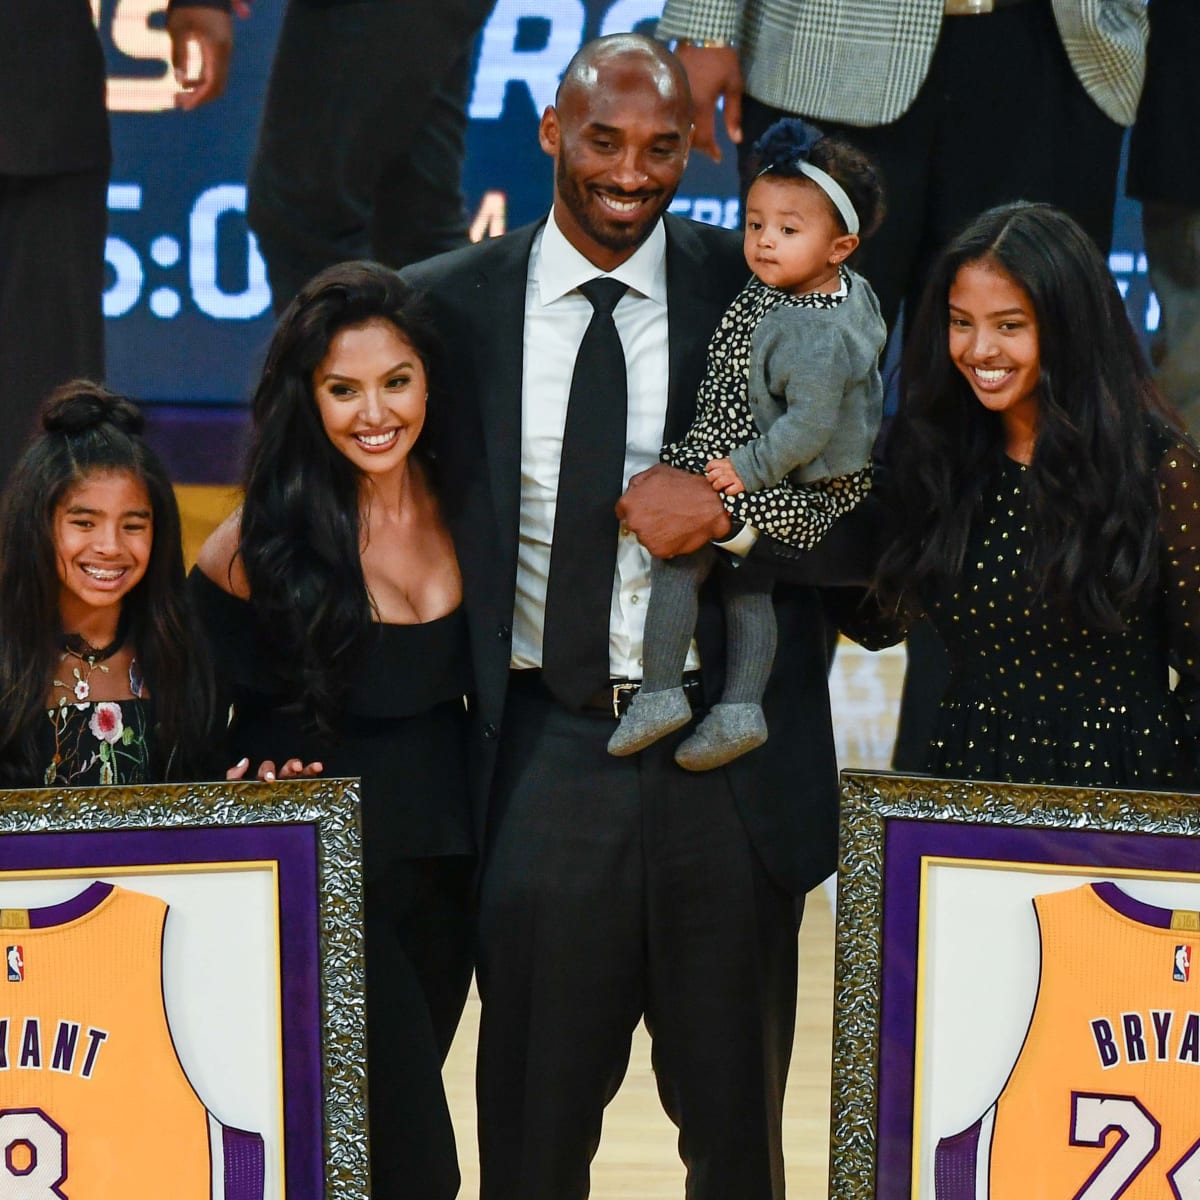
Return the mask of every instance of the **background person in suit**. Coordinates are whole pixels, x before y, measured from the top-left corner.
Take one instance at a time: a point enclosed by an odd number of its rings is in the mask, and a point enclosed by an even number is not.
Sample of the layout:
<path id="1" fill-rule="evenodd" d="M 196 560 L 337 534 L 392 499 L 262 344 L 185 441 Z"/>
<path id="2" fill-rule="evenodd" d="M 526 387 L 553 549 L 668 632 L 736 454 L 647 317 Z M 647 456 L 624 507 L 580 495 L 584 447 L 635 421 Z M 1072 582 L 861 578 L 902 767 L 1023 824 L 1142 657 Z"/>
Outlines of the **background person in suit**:
<path id="1" fill-rule="evenodd" d="M 1183 418 L 1193 436 L 1200 434 L 1200 90 L 1194 76 L 1200 57 L 1200 7 L 1192 0 L 1150 0 L 1147 10 L 1151 25 L 1145 88 L 1131 139 L 1127 192 L 1142 201 L 1142 223 L 1150 279 L 1161 308 L 1160 323 L 1150 346 L 1157 384 Z"/>
<path id="2" fill-rule="evenodd" d="M 708 336 L 746 276 L 738 235 L 664 215 L 685 166 L 692 129 L 686 83 L 676 61 L 656 42 L 633 35 L 616 35 L 585 45 L 567 69 L 556 103 L 542 116 L 539 141 L 555 162 L 554 208 L 539 224 L 412 267 L 404 275 L 426 294 L 448 349 L 434 370 L 447 384 L 430 403 L 431 432 L 464 581 L 477 685 L 476 823 L 483 854 L 477 975 L 483 1003 L 477 1081 L 484 1200 L 571 1200 L 586 1196 L 604 1108 L 625 1074 L 632 1031 L 643 1014 L 654 1039 L 654 1064 L 664 1107 L 678 1126 L 693 1199 L 782 1197 L 781 1110 L 794 1021 L 797 918 L 805 891 L 832 870 L 836 840 L 836 781 L 820 600 L 813 588 L 776 589 L 780 648 L 764 702 L 772 733 L 768 743 L 721 770 L 689 775 L 670 760 L 678 735 L 624 760 L 605 753 L 621 701 L 636 688 L 650 559 L 633 535 L 620 532 L 611 508 L 630 476 L 655 462 L 661 444 L 681 435 L 691 420 Z M 576 484 L 575 402 L 599 421 L 620 393 L 627 394 L 627 414 L 616 418 L 618 459 L 610 492 L 568 498 Z M 566 595 L 571 610 L 599 610 L 599 663 L 588 667 L 597 642 L 583 628 L 565 642 L 558 572 L 579 566 L 559 523 L 586 506 L 608 521 L 583 558 L 601 562 L 598 583 Z M 599 277 L 614 277 L 622 294 L 612 313 L 623 359 L 575 390 L 576 363 L 603 322 L 584 292 Z M 702 597 L 697 636 L 701 679 L 691 686 L 700 713 L 721 691 L 725 639 L 718 598 L 710 588 Z M 670 519 L 696 543 L 729 533 L 729 519 L 704 478 L 660 468 L 692 482 Z M 634 520 L 650 526 L 657 515 L 652 504 Z"/>
<path id="3" fill-rule="evenodd" d="M 1015 199 L 1049 202 L 1069 213 L 1108 255 L 1123 128 L 1134 121 L 1144 73 L 1147 23 L 1143 0 L 904 0 L 903 11 L 891 0 L 667 0 L 657 34 L 674 40 L 690 79 L 696 108 L 697 147 L 715 156 L 714 114 L 717 98 L 724 98 L 726 130 L 743 153 L 779 116 L 800 115 L 850 139 L 879 164 L 890 199 L 888 216 L 857 265 L 878 293 L 883 318 L 892 328 L 903 304 L 914 312 L 930 266 L 944 244 L 976 213 Z M 899 769 L 920 769 L 949 673 L 945 651 L 928 626 L 918 622 L 908 636 L 909 661 L 893 763 Z"/>
<path id="4" fill-rule="evenodd" d="M 371 258 L 396 268 L 466 243 L 468 220 L 461 188 L 474 41 L 496 0 L 370 0 L 291 0 L 284 13 L 248 180 L 248 217 L 267 263 L 274 309 L 279 314 L 314 273 L 343 260 Z M 231 9 L 247 16 L 250 0 L 172 0 L 169 24 L 177 70 L 185 69 L 187 40 L 200 43 L 202 68 L 180 102 L 189 109 L 218 95 L 223 88 L 232 36 Z"/>
<path id="5" fill-rule="evenodd" d="M 105 373 L 103 297 L 107 229 L 107 192 L 112 157 L 106 101 L 106 69 L 102 48 L 88 0 L 5 0 L 0 5 L 0 369 L 6 437 L 0 444 L 0 486 L 5 482 L 35 424 L 41 404 L 53 389 L 72 379 L 103 380 Z M 228 0 L 172 0 L 172 17 L 180 54 L 189 38 L 203 48 L 205 95 L 223 86 L 229 52 L 206 19 L 214 2 L 228 8 Z M 227 25 L 228 11 L 217 14 Z"/>
<path id="6" fill-rule="evenodd" d="M 107 188 L 111 155 L 105 97 L 105 69 L 100 45 L 87 0 L 6 0 L 0 7 L 0 368 L 6 436 L 0 449 L 0 484 L 6 478 L 33 427 L 42 400 L 56 386 L 76 377 L 103 378 L 104 368 L 103 294 Z"/>
<path id="7" fill-rule="evenodd" d="M 1144 73 L 1147 24 L 1142 0 L 905 0 L 902 16 L 893 0 L 666 0 L 658 36 L 679 41 L 678 54 L 689 74 L 696 108 L 697 148 L 714 154 L 714 102 L 724 97 L 726 129 L 742 153 L 779 116 L 802 115 L 829 133 L 840 132 L 879 162 L 893 204 L 861 267 L 876 289 L 889 326 L 907 297 L 913 309 L 931 260 L 966 221 L 984 209 L 1015 199 L 1046 201 L 1069 212 L 1108 254 L 1122 130 L 1134 121 Z"/>

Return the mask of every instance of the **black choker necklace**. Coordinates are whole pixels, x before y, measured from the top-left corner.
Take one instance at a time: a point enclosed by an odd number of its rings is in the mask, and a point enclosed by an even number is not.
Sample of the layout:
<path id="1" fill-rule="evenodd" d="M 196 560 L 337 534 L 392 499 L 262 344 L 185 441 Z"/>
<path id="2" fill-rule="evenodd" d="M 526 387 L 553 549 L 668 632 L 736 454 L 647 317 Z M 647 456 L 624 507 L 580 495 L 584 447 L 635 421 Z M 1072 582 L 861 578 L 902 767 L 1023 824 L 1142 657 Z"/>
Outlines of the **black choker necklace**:
<path id="1" fill-rule="evenodd" d="M 117 627 L 114 640 L 106 646 L 100 647 L 93 646 L 79 633 L 60 634 L 60 643 L 64 651 L 92 665 L 106 661 L 119 651 L 126 641 L 128 623 L 123 613 Z"/>

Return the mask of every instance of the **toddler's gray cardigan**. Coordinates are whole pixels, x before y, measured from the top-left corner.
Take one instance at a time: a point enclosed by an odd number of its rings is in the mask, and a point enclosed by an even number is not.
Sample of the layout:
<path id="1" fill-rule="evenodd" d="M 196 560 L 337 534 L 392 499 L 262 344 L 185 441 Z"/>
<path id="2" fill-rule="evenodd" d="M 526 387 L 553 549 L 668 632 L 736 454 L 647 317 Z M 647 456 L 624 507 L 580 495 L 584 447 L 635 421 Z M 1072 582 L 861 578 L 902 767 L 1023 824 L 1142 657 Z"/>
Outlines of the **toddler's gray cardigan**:
<path id="1" fill-rule="evenodd" d="M 850 285 L 846 299 L 833 308 L 779 307 L 766 314 L 752 336 L 748 401 L 761 436 L 730 452 L 731 462 L 748 490 L 755 491 L 778 484 L 786 476 L 795 484 L 809 484 L 860 470 L 869 465 L 871 450 L 881 422 L 883 389 L 877 363 L 887 335 L 875 294 L 863 277 L 849 271 Z"/>

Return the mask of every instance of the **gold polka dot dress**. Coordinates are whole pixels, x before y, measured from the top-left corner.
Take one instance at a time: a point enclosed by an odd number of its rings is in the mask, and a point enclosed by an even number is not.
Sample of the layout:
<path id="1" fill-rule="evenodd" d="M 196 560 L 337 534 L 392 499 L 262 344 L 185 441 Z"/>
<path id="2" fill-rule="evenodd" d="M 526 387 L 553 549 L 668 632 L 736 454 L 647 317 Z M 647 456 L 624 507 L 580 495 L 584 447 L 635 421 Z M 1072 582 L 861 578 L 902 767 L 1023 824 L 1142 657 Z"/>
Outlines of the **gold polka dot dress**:
<path id="1" fill-rule="evenodd" d="M 922 599 L 929 616 L 947 646 L 953 673 L 930 749 L 929 769 L 940 776 L 1022 782 L 1146 788 L 1188 788 L 1194 784 L 1200 717 L 1200 466 L 1190 448 L 1172 445 L 1160 463 L 1160 580 L 1140 598 L 1123 632 L 1101 632 L 1071 624 L 1037 597 L 1029 566 L 1032 543 L 1024 466 L 1004 457 L 993 484 L 984 490 L 970 534 L 961 576 Z M 1179 686 L 1171 692 L 1169 665 L 1179 673 Z"/>

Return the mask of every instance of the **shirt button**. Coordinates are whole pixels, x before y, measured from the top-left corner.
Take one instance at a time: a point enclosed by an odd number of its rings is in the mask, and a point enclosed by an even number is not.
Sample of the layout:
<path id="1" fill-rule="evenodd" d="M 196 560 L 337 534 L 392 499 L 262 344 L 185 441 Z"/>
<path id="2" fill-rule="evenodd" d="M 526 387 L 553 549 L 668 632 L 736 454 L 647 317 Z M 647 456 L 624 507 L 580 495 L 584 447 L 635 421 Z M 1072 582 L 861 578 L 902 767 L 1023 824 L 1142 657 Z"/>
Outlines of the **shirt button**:
<path id="1" fill-rule="evenodd" d="M 640 603 L 640 596 L 634 592 L 631 597 L 631 603 L 636 605 Z"/>

